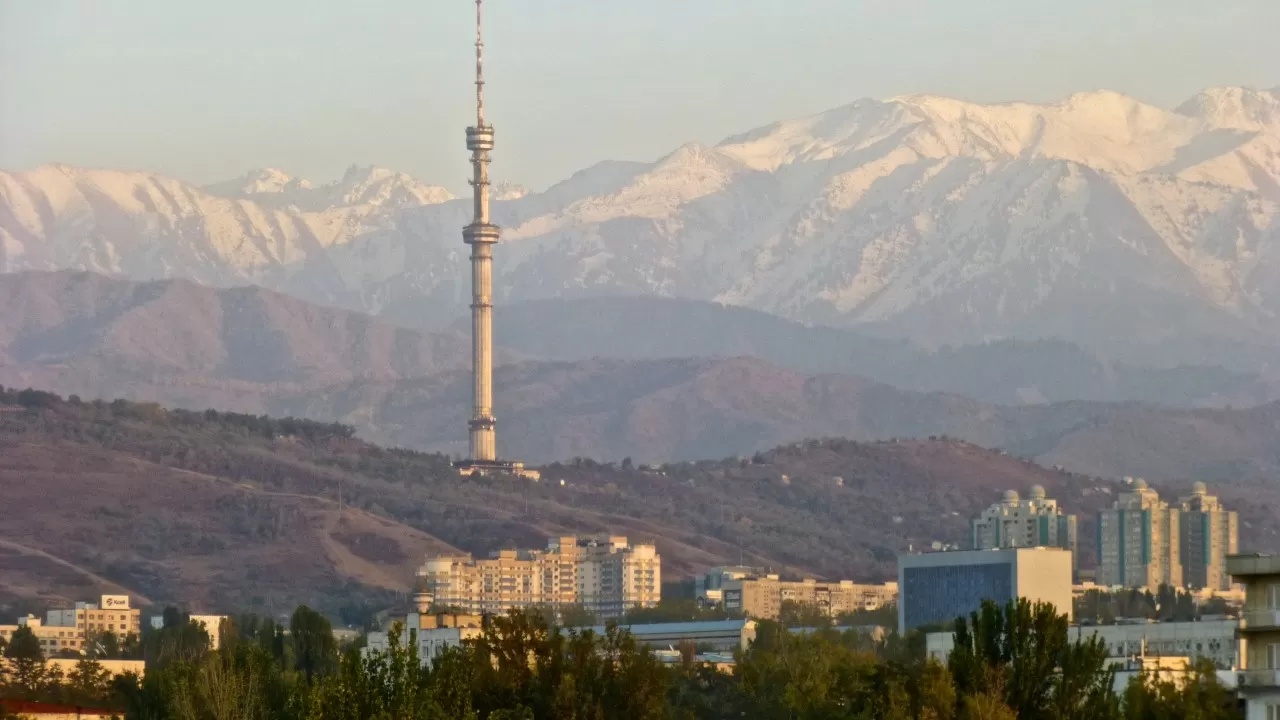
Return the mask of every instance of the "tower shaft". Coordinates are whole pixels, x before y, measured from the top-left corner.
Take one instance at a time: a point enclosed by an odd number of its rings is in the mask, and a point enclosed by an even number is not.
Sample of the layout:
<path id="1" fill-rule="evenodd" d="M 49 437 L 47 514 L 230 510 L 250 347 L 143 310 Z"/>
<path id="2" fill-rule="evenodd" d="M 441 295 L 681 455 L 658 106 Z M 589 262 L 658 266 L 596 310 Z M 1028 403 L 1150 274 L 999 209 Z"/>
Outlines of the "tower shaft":
<path id="1" fill-rule="evenodd" d="M 490 222 L 488 168 L 494 143 L 494 127 L 485 123 L 483 111 L 483 44 L 481 30 L 481 0 L 476 0 L 477 16 L 476 59 L 477 124 L 467 129 L 467 146 L 472 154 L 473 175 L 470 181 L 473 191 L 473 222 L 463 230 L 464 242 L 471 246 L 472 294 L 472 327 L 473 413 L 469 422 L 470 456 L 472 461 L 496 462 L 495 420 L 492 402 L 492 250 L 500 236 L 499 228 Z"/>

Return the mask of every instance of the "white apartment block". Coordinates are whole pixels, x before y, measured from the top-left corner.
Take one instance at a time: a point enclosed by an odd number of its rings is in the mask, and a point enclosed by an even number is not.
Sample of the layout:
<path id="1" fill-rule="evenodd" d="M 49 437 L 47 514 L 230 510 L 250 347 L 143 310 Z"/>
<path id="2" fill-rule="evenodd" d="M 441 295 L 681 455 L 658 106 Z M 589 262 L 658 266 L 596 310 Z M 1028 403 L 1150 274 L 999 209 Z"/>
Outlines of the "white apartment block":
<path id="1" fill-rule="evenodd" d="M 567 536 L 551 539 L 545 550 L 504 550 L 487 559 L 475 560 L 469 555 L 430 558 L 418 572 L 421 593 L 437 606 L 453 608 L 464 613 L 501 613 L 514 609 L 579 605 L 603 618 L 618 618 L 631 608 L 656 606 L 661 597 L 661 559 L 652 544 L 630 545 L 626 537 L 614 536 L 604 540 Z"/>

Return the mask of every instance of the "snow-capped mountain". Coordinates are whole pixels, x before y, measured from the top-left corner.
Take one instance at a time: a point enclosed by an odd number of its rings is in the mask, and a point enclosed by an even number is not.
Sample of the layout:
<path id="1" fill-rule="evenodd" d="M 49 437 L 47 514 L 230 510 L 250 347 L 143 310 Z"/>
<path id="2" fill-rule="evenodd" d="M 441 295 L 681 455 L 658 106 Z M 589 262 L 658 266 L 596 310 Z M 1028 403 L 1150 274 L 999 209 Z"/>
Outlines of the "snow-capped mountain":
<path id="1" fill-rule="evenodd" d="M 1104 348 L 1159 342 L 1177 356 L 1216 341 L 1280 344 L 1280 92 L 1224 88 L 1205 91 L 1171 112 L 1112 92 L 1081 93 L 1051 105 L 983 105 L 930 95 L 861 101 L 811 117 L 781 122 L 729 138 L 713 148 L 689 144 L 652 163 L 600 163 L 539 194 L 512 185 L 500 189 L 495 215 L 506 228 L 496 259 L 503 302 L 550 296 L 633 293 L 699 298 L 744 305 L 802 320 L 863 327 L 932 342 L 966 342 L 994 337 L 1064 337 Z M 0 173 L 0 269 L 75 268 L 143 278 L 181 276 L 220 286 L 253 282 L 289 293 L 430 325 L 465 308 L 468 277 L 459 228 L 469 220 L 470 204 L 400 173 L 353 168 L 336 184 L 316 187 L 272 169 L 203 189 L 155 175 L 49 166 L 22 173 Z"/>

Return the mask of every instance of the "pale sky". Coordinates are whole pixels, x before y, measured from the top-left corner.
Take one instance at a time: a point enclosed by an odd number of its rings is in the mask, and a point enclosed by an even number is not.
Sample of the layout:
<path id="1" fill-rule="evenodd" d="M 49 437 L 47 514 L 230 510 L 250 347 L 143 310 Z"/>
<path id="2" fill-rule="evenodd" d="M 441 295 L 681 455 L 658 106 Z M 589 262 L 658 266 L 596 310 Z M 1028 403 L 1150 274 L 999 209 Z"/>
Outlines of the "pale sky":
<path id="1" fill-rule="evenodd" d="M 1077 91 L 1110 88 L 1170 108 L 1206 86 L 1280 86 L 1280 0 L 487 0 L 488 119 L 497 127 L 494 178 L 542 188 L 590 164 L 605 159 L 652 160 L 691 140 L 709 144 L 771 121 L 818 112 L 863 98 L 930 92 L 979 101 L 1053 101 Z M 460 188 L 469 169 L 462 130 L 472 117 L 472 1 L 463 0 L 0 0 L 0 169 L 25 169 L 45 162 L 158 171 L 201 184 L 233 177 L 257 167 L 276 167 L 321 183 L 333 180 L 350 164 L 374 164 L 406 171 L 428 182 Z"/>

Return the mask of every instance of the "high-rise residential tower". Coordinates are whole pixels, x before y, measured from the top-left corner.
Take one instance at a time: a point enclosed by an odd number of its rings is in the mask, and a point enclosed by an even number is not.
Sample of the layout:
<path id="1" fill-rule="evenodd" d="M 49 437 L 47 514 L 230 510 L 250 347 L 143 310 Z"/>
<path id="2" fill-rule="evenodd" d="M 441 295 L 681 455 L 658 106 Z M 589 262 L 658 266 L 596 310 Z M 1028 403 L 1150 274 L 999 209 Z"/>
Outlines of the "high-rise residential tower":
<path id="1" fill-rule="evenodd" d="M 1184 581 L 1189 587 L 1228 591 L 1233 583 L 1226 567 L 1226 556 L 1238 553 L 1238 521 L 1236 512 L 1225 510 L 1216 496 L 1208 495 L 1204 482 L 1195 482 L 1191 495 L 1180 499 L 1180 548 Z"/>
<path id="2" fill-rule="evenodd" d="M 470 181 L 473 191 L 473 221 L 463 229 L 464 243 L 470 245 L 472 297 L 473 413 L 468 423 L 470 458 L 457 465 L 462 472 L 507 472 L 522 475 L 536 475 L 531 471 L 525 471 L 522 463 L 497 461 L 492 384 L 492 277 L 493 247 L 499 242 L 500 228 L 490 220 L 490 186 L 488 171 L 490 152 L 494 147 L 494 128 L 484 120 L 484 95 L 482 14 L 482 0 L 476 0 L 476 125 L 466 129 L 466 144 L 471 153 L 473 176 Z"/>
<path id="3" fill-rule="evenodd" d="M 1181 526 L 1178 508 L 1170 508 L 1145 481 L 1140 478 L 1133 481 L 1129 491 L 1120 493 L 1112 508 L 1098 512 L 1098 540 L 1099 554 L 1096 581 L 1099 585 L 1144 588 L 1154 591 L 1161 585 L 1183 586 L 1180 532 Z"/>
<path id="4" fill-rule="evenodd" d="M 1077 518 L 1060 507 L 1056 500 L 1048 499 L 1044 487 L 1037 485 L 1032 487 L 1028 498 L 1021 498 L 1015 490 L 1006 491 L 1001 501 L 988 507 L 971 519 L 971 548 L 980 550 L 1000 548 L 1045 546 L 1065 548 L 1072 552 L 1074 561 L 1077 548 Z"/>

